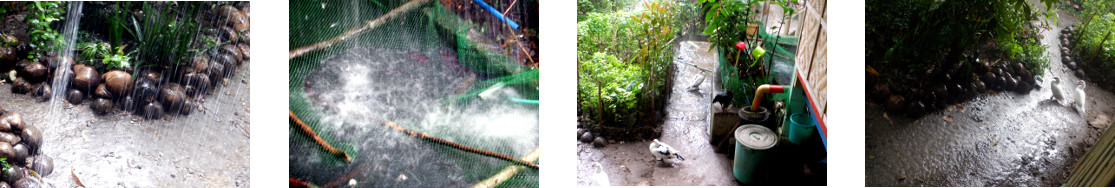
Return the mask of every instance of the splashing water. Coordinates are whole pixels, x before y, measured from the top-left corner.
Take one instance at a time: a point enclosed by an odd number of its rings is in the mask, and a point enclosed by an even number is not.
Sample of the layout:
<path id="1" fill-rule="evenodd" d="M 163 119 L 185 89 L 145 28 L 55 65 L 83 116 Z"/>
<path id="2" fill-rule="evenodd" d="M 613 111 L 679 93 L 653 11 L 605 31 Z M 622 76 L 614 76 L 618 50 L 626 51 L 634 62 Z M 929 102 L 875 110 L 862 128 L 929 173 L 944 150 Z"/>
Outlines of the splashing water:
<path id="1" fill-rule="evenodd" d="M 356 47 L 327 60 L 307 77 L 306 85 L 316 92 L 305 95 L 323 115 L 319 126 L 341 143 L 351 143 L 357 156 L 352 164 L 345 166 L 324 165 L 326 156 L 310 153 L 292 155 L 292 168 L 307 170 L 313 174 L 311 179 L 327 180 L 347 173 L 354 168 L 369 171 L 355 177 L 360 182 L 370 182 L 378 186 L 466 186 L 476 182 L 477 176 L 490 176 L 489 172 L 505 167 L 507 163 L 499 160 L 458 151 L 423 141 L 382 125 L 382 121 L 392 121 L 404 127 L 458 143 L 517 157 L 529 152 L 538 145 L 538 112 L 536 106 L 521 105 L 508 100 L 479 100 L 463 105 L 441 105 L 470 74 L 439 63 L 420 63 L 409 60 L 408 56 L 422 53 L 362 47 Z M 503 95 L 517 96 L 515 89 L 509 87 L 501 90 Z M 449 60 L 437 55 L 425 55 L 432 62 Z M 400 174 L 410 178 L 400 179 Z"/>
<path id="2" fill-rule="evenodd" d="M 51 97 L 50 106 L 51 117 L 55 117 L 53 114 L 61 104 L 64 100 L 62 96 L 64 96 L 71 80 L 67 79 L 66 75 L 72 72 L 71 66 L 75 62 L 67 61 L 74 57 L 74 47 L 77 36 L 78 23 L 80 23 L 83 2 L 79 1 L 69 2 L 69 6 L 67 10 L 67 15 L 64 20 L 65 21 L 62 33 L 65 43 L 62 48 L 56 50 L 56 54 L 64 59 L 56 69 L 51 83 L 53 96 Z M 59 120 L 55 119 L 53 124 L 60 124 Z"/>

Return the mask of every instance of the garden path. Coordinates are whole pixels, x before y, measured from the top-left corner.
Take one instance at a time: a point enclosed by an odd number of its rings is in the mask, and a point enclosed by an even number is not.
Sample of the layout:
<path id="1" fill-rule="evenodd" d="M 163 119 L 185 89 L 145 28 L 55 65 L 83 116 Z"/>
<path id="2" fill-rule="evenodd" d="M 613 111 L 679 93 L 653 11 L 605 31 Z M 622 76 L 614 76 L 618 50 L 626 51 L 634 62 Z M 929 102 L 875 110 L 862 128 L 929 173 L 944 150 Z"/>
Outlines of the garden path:
<path id="1" fill-rule="evenodd" d="M 667 116 L 662 125 L 663 132 L 659 140 L 677 149 L 686 160 L 678 162 L 673 167 L 657 162 L 648 150 L 650 140 L 634 142 L 618 142 L 602 148 L 594 148 L 591 143 L 578 143 L 578 185 L 590 185 L 592 170 L 589 166 L 594 162 L 601 162 L 613 185 L 738 185 L 732 174 L 732 160 L 723 154 L 716 154 L 709 142 L 707 118 L 712 96 L 714 73 L 704 71 L 694 65 L 709 69 L 716 70 L 716 54 L 708 50 L 710 44 L 706 42 L 684 41 L 679 43 L 679 47 L 674 60 L 675 76 L 672 92 L 667 104 Z M 705 79 L 700 86 L 700 92 L 686 90 L 695 80 L 697 74 L 705 74 Z"/>
<path id="2" fill-rule="evenodd" d="M 1115 110 L 1115 94 L 1090 83 L 1086 90 L 1089 98 L 1086 114 L 1079 114 L 1068 107 L 1047 101 L 1052 95 L 1048 87 L 1054 75 L 1062 79 L 1061 87 L 1072 91 L 1078 78 L 1061 62 L 1058 37 L 1061 30 L 1078 21 L 1069 14 L 1058 11 L 1056 19 L 1061 19 L 1051 30 L 1042 30 L 1042 42 L 1049 46 L 1045 51 L 1050 60 L 1050 66 L 1039 85 L 1044 87 L 1027 93 L 1005 92 L 994 94 L 987 94 L 937 112 L 928 114 L 916 119 L 907 118 L 903 115 L 886 114 L 881 104 L 870 102 L 866 104 L 866 133 L 865 178 L 867 186 L 1059 186 L 1066 181 L 1072 166 L 1097 140 L 1100 133 L 1107 129 Z"/>

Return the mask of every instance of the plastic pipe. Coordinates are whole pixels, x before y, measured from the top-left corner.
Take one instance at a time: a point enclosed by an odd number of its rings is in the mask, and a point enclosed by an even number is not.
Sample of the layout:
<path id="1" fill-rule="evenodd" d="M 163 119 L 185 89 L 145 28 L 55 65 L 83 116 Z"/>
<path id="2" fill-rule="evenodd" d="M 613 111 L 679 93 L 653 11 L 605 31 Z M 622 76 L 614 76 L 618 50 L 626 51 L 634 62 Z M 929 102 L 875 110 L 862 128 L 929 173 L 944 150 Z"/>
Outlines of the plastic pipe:
<path id="1" fill-rule="evenodd" d="M 764 93 L 770 92 L 777 93 L 783 93 L 784 91 L 784 86 L 782 85 L 773 85 L 766 84 L 762 85 L 757 88 L 755 96 L 752 103 L 751 111 L 753 111 L 757 110 L 760 104 L 760 102 Z"/>
<path id="2" fill-rule="evenodd" d="M 539 102 L 538 100 L 520 99 L 522 98 L 509 97 L 513 102 L 525 104 L 532 104 L 536 105 L 540 103 Z"/>
<path id="3" fill-rule="evenodd" d="M 488 4 L 481 0 L 472 0 L 476 3 L 482 7 L 486 9 L 500 20 L 502 20 L 506 22 L 512 29 L 518 29 L 519 25 L 516 23 L 508 19 L 499 11 Z"/>

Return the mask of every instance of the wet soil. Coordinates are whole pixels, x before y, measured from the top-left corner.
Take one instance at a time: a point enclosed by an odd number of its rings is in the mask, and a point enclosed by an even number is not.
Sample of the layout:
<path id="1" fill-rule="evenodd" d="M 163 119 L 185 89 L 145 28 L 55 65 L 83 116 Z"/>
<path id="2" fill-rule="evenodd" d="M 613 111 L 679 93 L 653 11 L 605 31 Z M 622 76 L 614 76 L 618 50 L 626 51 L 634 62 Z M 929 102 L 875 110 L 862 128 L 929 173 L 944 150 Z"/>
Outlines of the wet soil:
<path id="1" fill-rule="evenodd" d="M 57 101 L 56 109 L 52 110 L 50 102 L 39 102 L 38 98 L 10 92 L 11 83 L 0 84 L 0 104 L 4 109 L 22 114 L 25 121 L 41 129 L 45 139 L 40 153 L 54 158 L 55 168 L 52 174 L 44 177 L 44 187 L 76 187 L 76 182 L 71 176 L 71 168 L 85 186 L 94 187 L 249 187 L 249 158 L 250 106 L 247 61 L 227 82 L 216 88 L 212 95 L 207 95 L 200 104 L 202 109 L 187 116 L 169 115 L 160 120 L 146 120 L 139 116 L 116 109 L 108 115 L 99 116 L 92 113 L 89 100 L 79 105 L 70 105 L 62 101 Z"/>
<path id="2" fill-rule="evenodd" d="M 904 115 L 886 113 L 882 104 L 868 101 L 866 105 L 866 186 L 1059 186 L 1067 180 L 1072 165 L 1097 141 L 1098 137 L 1111 123 L 1111 114 L 1115 113 L 1115 94 L 1090 83 L 1085 90 L 1088 96 L 1086 113 L 1079 113 L 1068 105 L 1067 101 L 1057 102 L 1050 99 L 1052 94 L 1049 88 L 1053 75 L 1061 78 L 1061 87 L 1068 93 L 1075 93 L 1075 84 L 1078 79 L 1060 60 L 1060 46 L 1057 35 L 1064 28 L 1076 22 L 1069 15 L 1058 12 L 1062 20 L 1050 30 L 1042 31 L 1042 42 L 1049 46 L 1046 50 L 1051 65 L 1040 83 L 1040 88 L 1024 94 L 1013 92 L 984 94 L 973 99 L 915 119 L 908 118 Z"/>

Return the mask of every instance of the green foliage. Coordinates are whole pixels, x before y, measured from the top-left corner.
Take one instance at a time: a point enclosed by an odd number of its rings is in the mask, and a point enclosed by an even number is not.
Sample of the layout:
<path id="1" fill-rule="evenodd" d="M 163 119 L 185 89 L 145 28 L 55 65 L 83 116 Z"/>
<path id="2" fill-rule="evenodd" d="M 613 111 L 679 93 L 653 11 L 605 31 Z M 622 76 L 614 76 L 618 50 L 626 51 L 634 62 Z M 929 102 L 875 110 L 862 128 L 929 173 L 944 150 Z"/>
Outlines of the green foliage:
<path id="1" fill-rule="evenodd" d="M 193 51 L 190 48 L 194 38 L 200 30 L 195 18 L 202 8 L 200 3 L 185 3 L 177 4 L 161 2 L 144 2 L 143 9 L 147 14 L 142 18 L 139 35 L 138 48 L 140 50 L 138 56 L 142 61 L 178 64 L 191 58 L 199 52 Z"/>
<path id="2" fill-rule="evenodd" d="M 109 23 L 109 30 L 108 35 L 109 41 L 112 47 L 117 48 L 122 48 L 122 43 L 124 36 L 125 31 L 134 35 L 134 31 L 127 27 L 127 21 L 132 20 L 127 11 L 126 12 L 126 7 L 130 7 L 131 2 L 115 2 L 117 8 L 108 16 L 110 18 L 105 20 Z"/>
<path id="3" fill-rule="evenodd" d="M 1027 70 L 1037 75 L 1043 75 L 1045 68 L 1049 66 L 1049 61 L 1044 51 L 1048 47 L 1033 37 L 1016 37 L 997 41 L 998 46 L 1005 54 L 1011 60 L 1022 62 L 1025 66 Z"/>
<path id="4" fill-rule="evenodd" d="M 1106 13 L 1097 16 L 1085 27 L 1078 30 L 1076 34 L 1078 38 L 1074 50 L 1079 53 L 1081 59 L 1077 61 L 1082 64 L 1086 63 L 1090 63 L 1089 65 L 1096 66 L 1091 63 L 1099 64 L 1098 68 L 1109 70 L 1115 69 L 1115 33 L 1108 34 L 1112 31 L 1115 31 L 1115 13 Z M 1081 28 L 1081 25 L 1076 26 Z M 1106 42 L 1104 39 L 1106 35 Z M 1099 53 L 1097 55 L 1097 48 Z"/>
<path id="5" fill-rule="evenodd" d="M 65 10 L 63 6 L 65 2 L 57 1 L 35 1 L 33 2 L 28 2 L 28 8 L 33 9 L 25 18 L 29 24 L 28 31 L 31 40 L 29 46 L 33 49 L 28 58 L 38 62 L 37 57 L 42 56 L 47 52 L 54 51 L 61 49 L 64 42 L 62 36 L 55 30 L 50 27 L 51 23 L 62 20 Z"/>
<path id="6" fill-rule="evenodd" d="M 602 52 L 619 57 L 631 57 L 636 51 L 636 44 L 632 34 L 629 30 L 635 24 L 629 19 L 634 13 L 623 11 L 610 13 L 590 13 L 586 20 L 578 23 L 577 29 L 578 51 L 578 61 L 586 61 L 593 57 L 593 53 Z"/>
<path id="7" fill-rule="evenodd" d="M 1038 74 L 1049 65 L 1043 54 L 1045 46 L 1041 45 L 1037 38 L 1046 21 L 1035 25 L 1034 21 L 1052 17 L 1052 12 L 1038 11 L 1038 6 L 1052 7 L 1055 0 L 1040 0 L 1040 4 L 1032 4 L 1025 0 L 951 1 L 919 0 L 867 0 L 866 13 L 872 15 L 866 18 L 867 54 L 869 65 L 879 69 L 890 70 L 892 74 L 910 74 L 922 72 L 928 67 L 936 67 L 947 68 L 965 60 L 964 53 L 979 54 L 981 45 L 992 43 L 1012 61 L 1026 62 L 1027 68 Z"/>
<path id="8" fill-rule="evenodd" d="M 578 100 L 581 111 L 609 124 L 624 122 L 630 118 L 639 117 L 640 111 L 638 98 L 646 86 L 645 82 L 646 72 L 642 67 L 624 63 L 614 56 L 597 52 L 588 61 L 580 61 L 580 67 L 578 73 Z"/>
<path id="9" fill-rule="evenodd" d="M 602 13 L 613 12 L 625 9 L 634 2 L 630 0 L 577 0 L 578 22 L 583 21 L 588 17 L 589 13 Z"/>
<path id="10" fill-rule="evenodd" d="M 7 169 L 12 168 L 12 165 L 7 162 L 7 158 L 0 158 L 0 166 L 2 166 L 2 169 Z"/>
<path id="11" fill-rule="evenodd" d="M 124 46 L 113 48 L 107 43 L 85 43 L 79 45 L 82 51 L 78 57 L 78 60 L 82 62 L 100 62 L 108 69 L 126 69 L 131 67 L 131 61 L 132 57 L 124 53 Z M 111 50 L 115 48 L 115 51 Z"/>
<path id="12" fill-rule="evenodd" d="M 589 13 L 584 20 L 578 23 L 578 61 L 580 65 L 578 84 L 582 111 L 594 118 L 601 118 L 606 125 L 628 125 L 648 119 L 645 115 L 658 109 L 665 99 L 670 90 L 670 73 L 674 52 L 671 48 L 678 31 L 678 4 L 667 0 L 649 0 L 633 11 L 622 11 L 607 13 Z"/>
<path id="13" fill-rule="evenodd" d="M 745 41 L 747 34 L 747 24 L 757 24 L 761 23 L 754 17 L 760 13 L 752 9 L 761 0 L 698 0 L 706 8 L 705 17 L 707 25 L 703 33 L 709 35 L 708 41 L 713 43 L 715 47 L 723 49 L 735 49 L 735 44 L 742 41 L 746 42 L 748 46 L 755 46 L 756 41 Z M 736 62 L 735 56 L 727 56 L 730 62 Z M 741 54 L 740 58 L 744 58 L 743 62 L 749 61 L 749 56 L 742 56 Z"/>

